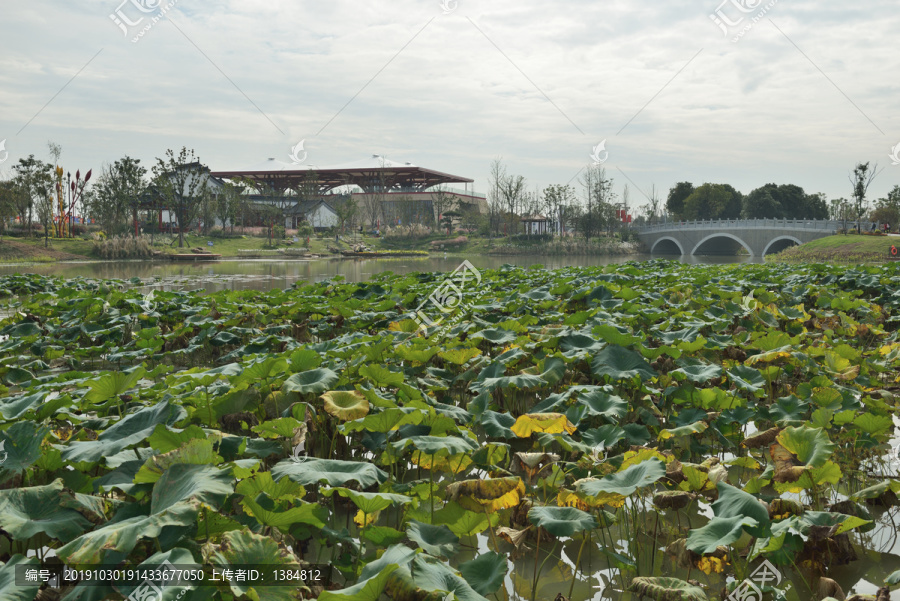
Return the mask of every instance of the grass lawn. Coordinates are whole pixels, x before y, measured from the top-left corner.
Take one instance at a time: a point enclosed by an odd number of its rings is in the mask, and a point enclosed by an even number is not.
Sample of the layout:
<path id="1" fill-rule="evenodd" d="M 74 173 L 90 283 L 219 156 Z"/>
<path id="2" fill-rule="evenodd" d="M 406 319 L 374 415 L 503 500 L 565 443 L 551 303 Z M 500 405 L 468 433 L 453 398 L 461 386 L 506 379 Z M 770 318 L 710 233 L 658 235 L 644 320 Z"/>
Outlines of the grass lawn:
<path id="1" fill-rule="evenodd" d="M 900 248 L 900 237 L 891 236 L 852 235 L 835 235 L 826 237 L 798 246 L 792 247 L 768 259 L 774 261 L 797 262 L 831 262 L 842 263 L 879 262 L 887 260 L 890 256 L 890 251 L 892 246 Z"/>

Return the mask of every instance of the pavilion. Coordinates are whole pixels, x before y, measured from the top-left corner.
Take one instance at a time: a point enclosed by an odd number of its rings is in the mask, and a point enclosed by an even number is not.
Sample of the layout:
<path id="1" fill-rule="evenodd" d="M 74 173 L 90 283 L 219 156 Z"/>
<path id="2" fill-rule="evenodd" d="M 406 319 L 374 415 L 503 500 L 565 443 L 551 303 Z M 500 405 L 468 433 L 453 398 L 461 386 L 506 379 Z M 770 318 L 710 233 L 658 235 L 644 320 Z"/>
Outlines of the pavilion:
<path id="1" fill-rule="evenodd" d="M 389 160 L 379 155 L 373 155 L 368 159 L 339 165 L 327 166 L 297 165 L 270 158 L 262 163 L 243 170 L 213 172 L 211 176 L 226 179 L 237 179 L 250 180 L 277 191 L 298 190 L 306 185 L 314 185 L 318 194 L 322 195 L 343 186 L 356 186 L 366 193 L 410 193 L 425 192 L 434 186 L 458 183 L 465 184 L 467 193 L 469 184 L 475 180 L 416 166 L 409 162 L 401 163 Z"/>
<path id="2" fill-rule="evenodd" d="M 374 154 L 369 158 L 339 165 L 323 166 L 292 164 L 272 158 L 246 169 L 210 173 L 214 178 L 251 182 L 261 194 L 272 193 L 272 204 L 281 203 L 279 199 L 296 194 L 298 205 L 286 214 L 286 227 L 295 227 L 303 217 L 300 205 L 311 200 L 334 199 L 330 205 L 341 202 L 336 196 L 339 192 L 342 199 L 355 199 L 360 206 L 371 206 L 373 201 L 381 205 L 379 225 L 407 225 L 411 223 L 434 224 L 440 217 L 436 208 L 435 196 L 442 191 L 452 204 L 443 210 L 468 206 L 483 214 L 487 208 L 485 196 L 468 189 L 474 180 L 418 166 L 408 162 L 396 162 Z M 448 188 L 447 184 L 464 184 L 464 190 Z"/>

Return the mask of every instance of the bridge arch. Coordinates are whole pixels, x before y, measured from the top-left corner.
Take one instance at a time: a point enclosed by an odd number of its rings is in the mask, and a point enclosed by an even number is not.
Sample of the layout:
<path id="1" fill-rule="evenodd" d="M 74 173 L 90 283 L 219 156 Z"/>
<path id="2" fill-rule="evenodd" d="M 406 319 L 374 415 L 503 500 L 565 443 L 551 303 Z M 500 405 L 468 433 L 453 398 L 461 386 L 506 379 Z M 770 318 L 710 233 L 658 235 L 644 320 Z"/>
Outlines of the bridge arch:
<path id="1" fill-rule="evenodd" d="M 663 253 L 667 252 L 664 250 L 666 247 L 671 248 L 673 244 L 677 249 L 680 256 L 685 254 L 682 244 L 675 238 L 668 236 L 664 236 L 655 241 L 651 249 L 651 254 L 659 253 Z M 660 249 L 660 244 L 665 242 L 662 249 Z M 666 253 L 667 254 L 675 254 L 673 253 Z"/>
<path id="2" fill-rule="evenodd" d="M 793 236 L 783 235 L 775 238 L 767 244 L 763 252 L 763 256 L 767 255 L 775 244 L 777 244 L 776 250 L 771 251 L 776 253 L 789 247 L 795 245 L 801 245 L 802 243 L 800 240 Z M 777 243 L 791 242 L 792 244 L 779 244 Z"/>
<path id="3" fill-rule="evenodd" d="M 698 243 L 695 245 L 690 254 L 694 256 L 701 247 L 709 241 L 718 238 L 726 238 L 735 241 L 747 251 L 752 258 L 755 254 L 748 244 L 736 236 L 725 232 L 718 232 L 709 235 L 704 238 Z"/>

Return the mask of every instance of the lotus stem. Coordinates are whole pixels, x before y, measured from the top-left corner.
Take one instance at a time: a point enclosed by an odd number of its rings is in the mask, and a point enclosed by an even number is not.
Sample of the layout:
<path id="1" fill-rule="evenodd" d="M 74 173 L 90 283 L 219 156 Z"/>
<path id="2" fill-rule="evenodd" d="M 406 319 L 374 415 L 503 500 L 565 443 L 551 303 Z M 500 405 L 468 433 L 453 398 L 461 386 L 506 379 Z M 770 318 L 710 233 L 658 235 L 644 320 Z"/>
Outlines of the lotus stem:
<path id="1" fill-rule="evenodd" d="M 584 537 L 578 553 L 577 558 L 574 565 L 573 575 L 567 597 L 571 600 L 575 582 L 578 573 L 581 559 L 584 548 L 586 543 L 591 537 L 591 533 L 589 530 L 586 537 Z"/>

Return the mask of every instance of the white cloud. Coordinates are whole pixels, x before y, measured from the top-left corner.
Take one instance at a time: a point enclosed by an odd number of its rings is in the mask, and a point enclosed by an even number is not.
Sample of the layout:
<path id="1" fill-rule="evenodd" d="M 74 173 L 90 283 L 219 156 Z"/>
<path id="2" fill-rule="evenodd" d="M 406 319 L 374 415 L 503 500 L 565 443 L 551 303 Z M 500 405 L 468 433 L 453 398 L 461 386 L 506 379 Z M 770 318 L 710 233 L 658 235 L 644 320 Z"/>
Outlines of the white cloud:
<path id="1" fill-rule="evenodd" d="M 745 192 L 768 182 L 793 183 L 834 196 L 848 195 L 847 174 L 858 160 L 889 165 L 871 188 L 877 198 L 900 180 L 900 167 L 890 167 L 887 155 L 900 138 L 900 118 L 892 105 L 898 90 L 894 75 L 900 64 L 892 44 L 900 17 L 887 0 L 825 6 L 811 0 L 782 0 L 736 44 L 727 40 L 709 18 L 718 3 L 675 0 L 657 6 L 628 2 L 460 0 L 454 13 L 442 15 L 439 1 L 262 0 L 177 1 L 171 22 L 158 22 L 135 44 L 109 18 L 122 0 L 40 0 L 5 7 L 0 33 L 7 49 L 0 58 L 0 139 L 6 138 L 12 161 L 27 154 L 45 155 L 48 138 L 63 145 L 65 165 L 97 168 L 128 153 L 150 163 L 168 148 L 190 147 L 213 169 L 238 168 L 271 156 L 282 158 L 303 138 L 313 164 L 341 163 L 377 153 L 477 179 L 476 188 L 483 191 L 491 158 L 502 155 L 511 172 L 524 174 L 533 187 L 566 182 L 587 162 L 591 147 L 606 137 L 610 154 L 608 169 L 620 188 L 625 182 L 617 166 L 645 191 L 654 183 L 662 190 L 681 180 L 726 182 Z M 15 135 L 101 47 L 102 53 L 19 134 Z"/>

